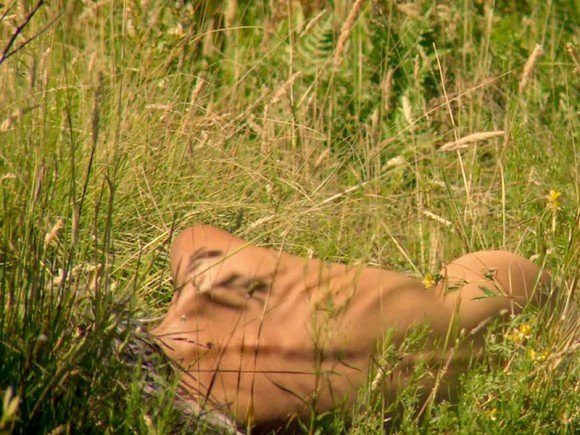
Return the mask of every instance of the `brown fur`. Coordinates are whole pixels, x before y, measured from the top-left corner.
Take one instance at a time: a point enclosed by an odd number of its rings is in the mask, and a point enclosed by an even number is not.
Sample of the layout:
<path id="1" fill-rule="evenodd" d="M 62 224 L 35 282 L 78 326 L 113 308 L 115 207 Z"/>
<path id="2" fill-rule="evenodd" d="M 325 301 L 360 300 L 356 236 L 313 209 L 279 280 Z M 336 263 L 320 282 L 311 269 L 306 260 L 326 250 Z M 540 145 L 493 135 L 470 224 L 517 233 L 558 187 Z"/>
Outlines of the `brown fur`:
<path id="1" fill-rule="evenodd" d="M 420 281 L 391 271 L 376 268 L 327 263 L 316 259 L 306 259 L 253 245 L 215 227 L 195 225 L 177 236 L 172 247 L 171 266 L 177 290 L 164 321 L 150 332 L 158 339 L 167 354 L 184 368 L 183 385 L 200 405 L 225 410 L 241 423 L 248 424 L 281 421 L 291 416 L 307 417 L 311 408 L 324 411 L 341 404 L 353 404 L 359 388 L 367 379 L 371 355 L 388 330 L 395 331 L 392 340 L 399 344 L 411 326 L 427 322 L 436 337 L 446 337 L 452 322 L 467 332 L 502 311 L 517 313 L 532 298 L 540 272 L 533 263 L 517 255 L 501 251 L 484 251 L 465 255 L 446 266 L 441 273 L 446 279 L 426 291 Z M 412 354 L 385 387 L 389 391 L 396 391 L 409 375 L 414 358 Z M 481 299 L 485 294 L 482 287 L 498 295 Z"/>

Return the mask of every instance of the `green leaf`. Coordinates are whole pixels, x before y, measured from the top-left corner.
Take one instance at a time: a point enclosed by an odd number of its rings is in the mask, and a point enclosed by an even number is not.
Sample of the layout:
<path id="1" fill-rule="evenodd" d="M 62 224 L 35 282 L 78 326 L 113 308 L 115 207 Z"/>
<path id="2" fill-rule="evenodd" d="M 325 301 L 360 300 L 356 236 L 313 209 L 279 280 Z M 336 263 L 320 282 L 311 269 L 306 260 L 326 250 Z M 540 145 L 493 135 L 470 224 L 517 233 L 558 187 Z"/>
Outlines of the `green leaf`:
<path id="1" fill-rule="evenodd" d="M 475 300 L 486 299 L 488 298 L 500 296 L 498 295 L 500 294 L 496 293 L 488 287 L 481 285 L 479 287 L 482 291 L 484 294 L 484 296 L 476 297 L 471 300 Z"/>

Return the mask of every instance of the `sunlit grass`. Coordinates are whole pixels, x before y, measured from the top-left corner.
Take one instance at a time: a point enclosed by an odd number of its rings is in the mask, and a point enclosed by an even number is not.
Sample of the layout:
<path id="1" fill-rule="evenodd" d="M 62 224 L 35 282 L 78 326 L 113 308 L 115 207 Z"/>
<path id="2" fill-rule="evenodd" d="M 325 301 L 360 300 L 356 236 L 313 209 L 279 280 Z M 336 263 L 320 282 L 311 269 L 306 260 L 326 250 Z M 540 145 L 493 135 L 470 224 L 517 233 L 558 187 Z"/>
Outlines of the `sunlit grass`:
<path id="1" fill-rule="evenodd" d="M 171 297 L 167 251 L 174 232 L 198 221 L 219 226 L 261 245 L 344 263 L 359 261 L 419 276 L 431 286 L 442 264 L 470 250 L 500 248 L 520 253 L 551 270 L 554 286 L 549 305 L 528 308 L 521 317 L 493 324 L 486 336 L 487 355 L 462 377 L 462 391 L 455 403 L 435 403 L 425 418 L 416 415 L 425 405 L 417 391 L 424 369 L 402 394 L 389 401 L 364 393 L 352 414 L 315 415 L 304 430 L 378 432 L 384 425 L 403 432 L 572 432 L 579 426 L 577 267 L 579 250 L 577 149 L 578 71 L 574 25 L 579 20 L 571 2 L 421 2 L 413 3 L 336 1 L 322 10 L 312 2 L 274 2 L 232 1 L 168 2 L 144 1 L 48 2 L 23 31 L 23 38 L 31 37 L 62 12 L 53 26 L 0 66 L 0 391 L 3 402 L 0 431 L 30 432 L 161 432 L 188 430 L 173 407 L 173 388 L 147 398 L 141 394 L 143 375 L 119 358 L 135 326 L 160 317 Z M 0 25 L 0 48 L 27 14 L 30 2 L 15 2 Z"/>

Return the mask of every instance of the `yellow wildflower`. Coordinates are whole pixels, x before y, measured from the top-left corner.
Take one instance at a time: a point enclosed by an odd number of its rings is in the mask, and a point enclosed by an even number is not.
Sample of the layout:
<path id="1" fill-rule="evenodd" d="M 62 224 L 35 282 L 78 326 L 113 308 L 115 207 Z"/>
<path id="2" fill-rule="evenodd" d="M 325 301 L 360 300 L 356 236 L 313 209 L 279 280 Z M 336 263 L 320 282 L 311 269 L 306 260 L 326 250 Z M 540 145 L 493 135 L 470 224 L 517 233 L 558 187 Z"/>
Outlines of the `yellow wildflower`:
<path id="1" fill-rule="evenodd" d="M 532 329 L 530 325 L 526 324 L 522 324 L 518 328 L 511 331 L 505 334 L 505 338 L 517 344 L 521 343 L 530 336 Z"/>
<path id="2" fill-rule="evenodd" d="M 436 284 L 436 280 L 434 276 L 431 274 L 426 274 L 423 280 L 423 285 L 424 283 L 425 288 L 429 288 Z"/>
<path id="3" fill-rule="evenodd" d="M 519 326 L 519 331 L 525 338 L 529 337 L 532 330 L 531 326 L 528 324 L 523 324 Z"/>
<path id="4" fill-rule="evenodd" d="M 497 408 L 494 408 L 487 412 L 489 417 L 492 421 L 496 421 L 497 417 L 497 412 L 498 412 Z"/>
<path id="5" fill-rule="evenodd" d="M 538 361 L 545 361 L 549 355 L 549 352 L 547 351 L 541 351 L 537 358 Z"/>
<path id="6" fill-rule="evenodd" d="M 546 360 L 549 355 L 549 351 L 543 351 L 539 352 L 539 353 L 532 349 L 528 350 L 528 355 L 532 360 L 541 362 Z"/>
<path id="7" fill-rule="evenodd" d="M 506 335 L 506 337 L 507 339 L 512 341 L 517 344 L 522 343 L 525 337 L 522 333 L 518 331 L 513 331 L 515 332 Z"/>
<path id="8" fill-rule="evenodd" d="M 553 212 L 557 211 L 560 207 L 561 204 L 560 201 L 561 192 L 551 189 L 546 197 L 545 197 L 547 201 L 547 208 L 553 211 Z"/>
<path id="9" fill-rule="evenodd" d="M 443 280 L 445 278 L 440 274 L 433 274 L 427 273 L 422 281 L 425 287 L 425 288 L 429 288 L 437 284 Z"/>

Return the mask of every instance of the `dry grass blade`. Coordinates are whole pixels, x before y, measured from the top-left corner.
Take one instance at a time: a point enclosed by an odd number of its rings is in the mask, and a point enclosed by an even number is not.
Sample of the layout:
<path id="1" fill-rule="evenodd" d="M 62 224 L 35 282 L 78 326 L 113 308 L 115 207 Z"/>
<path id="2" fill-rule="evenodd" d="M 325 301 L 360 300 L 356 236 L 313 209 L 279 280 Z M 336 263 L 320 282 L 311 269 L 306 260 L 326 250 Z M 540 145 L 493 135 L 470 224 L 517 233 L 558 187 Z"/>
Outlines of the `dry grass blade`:
<path id="1" fill-rule="evenodd" d="M 5 46 L 0 57 L 0 64 L 4 62 L 5 60 L 16 52 L 23 48 L 24 44 L 11 51 L 12 46 L 16 40 L 21 34 L 24 29 L 29 23 L 33 17 L 43 5 L 45 2 L 45 0 L 41 0 L 37 2 L 37 3 L 28 14 L 20 25 L 18 25 L 12 34 Z"/>
<path id="2" fill-rule="evenodd" d="M 0 15 L 0 185 L 0 269 L 0 370 L 22 403 L 6 427 L 0 419 L 0 432 L 116 432 L 119 427 L 142 428 L 147 432 L 242 433 L 245 422 L 230 419 L 229 410 L 246 406 L 212 399 L 227 377 L 277 379 L 271 390 L 282 397 L 292 393 L 307 413 L 299 428 L 310 433 L 381 432 L 387 423 L 394 432 L 492 432 L 572 432 L 576 422 L 578 332 L 576 259 L 577 197 L 575 92 L 580 56 L 566 1 L 530 14 L 521 4 L 508 8 L 453 2 L 343 0 L 332 2 L 306 0 L 136 1 L 47 2 L 14 39 L 15 31 L 42 0 L 5 0 Z M 347 264 L 349 280 L 366 266 L 405 273 L 422 293 L 441 267 L 463 253 L 495 248 L 518 253 L 551 272 L 553 284 L 545 292 L 550 304 L 528 310 L 523 318 L 489 318 L 466 330 L 460 340 L 491 340 L 481 361 L 466 347 L 457 347 L 447 370 L 446 360 L 457 331 L 450 329 L 440 349 L 423 328 L 410 330 L 399 347 L 382 336 L 369 360 L 372 375 L 351 408 L 340 405 L 321 416 L 317 386 L 331 385 L 345 368 L 319 365 L 336 333 L 352 287 L 346 280 L 309 303 L 308 315 L 316 360 L 311 371 L 294 371 L 295 357 L 273 370 L 255 363 L 257 352 L 287 352 L 286 342 L 266 347 L 268 317 L 275 321 L 278 300 L 271 299 L 262 317 L 263 291 L 246 312 L 246 295 L 256 289 L 253 280 L 233 280 L 233 293 L 197 286 L 204 299 L 230 307 L 232 332 L 250 313 L 265 326 L 260 340 L 239 342 L 247 365 L 217 358 L 215 374 L 206 385 L 196 360 L 191 367 L 173 367 L 147 339 L 146 328 L 162 321 L 176 292 L 170 269 L 172 235 L 194 224 L 218 226 L 253 245 L 279 249 L 307 260 Z M 503 334 L 525 321 L 535 333 L 521 345 Z M 440 403 L 462 368 L 469 391 Z M 413 369 L 396 398 L 387 391 L 391 378 Z M 288 375 L 317 380 L 314 388 L 288 389 Z M 202 344 L 195 330 L 180 330 L 185 346 Z M 516 19 L 524 30 L 506 38 L 501 29 Z M 501 378 L 510 400 L 488 387 Z M 209 284 L 217 267 L 211 260 L 204 269 Z M 1 65 L 3 50 L 12 37 L 8 61 Z M 517 62 L 502 61 L 502 54 L 519 53 Z M 115 416 L 110 406 L 134 410 Z M 306 277 L 301 267 L 294 278 Z"/>
<path id="3" fill-rule="evenodd" d="M 278 215 L 275 214 L 267 216 L 258 219 L 252 223 L 247 226 L 246 231 L 247 232 L 256 228 L 260 226 L 265 223 L 267 223 L 271 221 L 277 217 L 277 216 Z"/>
<path id="4" fill-rule="evenodd" d="M 17 109 L 7 117 L 0 125 L 0 132 L 5 132 L 9 130 L 12 126 L 15 121 L 22 117 L 23 113 L 22 109 Z"/>
<path id="5" fill-rule="evenodd" d="M 450 151 L 454 151 L 459 149 L 466 148 L 469 144 L 481 141 L 486 140 L 505 135 L 505 131 L 501 130 L 496 131 L 486 132 L 479 132 L 468 135 L 458 139 L 455 141 L 448 142 L 443 145 L 438 150 L 442 152 Z"/>
<path id="6" fill-rule="evenodd" d="M 17 179 L 16 174 L 12 173 L 8 173 L 1 176 L 0 177 L 0 182 L 6 180 L 13 179 Z"/>
<path id="7" fill-rule="evenodd" d="M 150 104 L 146 104 L 145 109 L 152 110 L 158 110 L 171 112 L 173 109 L 173 105 L 171 104 L 161 104 L 154 103 Z"/>
<path id="8" fill-rule="evenodd" d="M 441 381 L 447 372 L 454 355 L 455 355 L 456 347 L 453 347 L 449 352 L 448 356 L 444 365 L 437 373 L 433 387 L 427 399 L 418 414 L 422 416 L 426 409 L 428 414 L 430 412 L 430 408 L 435 400 L 438 391 L 440 386 Z"/>
<path id="9" fill-rule="evenodd" d="M 0 125 L 0 133 L 6 132 L 12 128 L 16 122 L 20 120 L 24 115 L 40 106 L 38 105 L 33 105 L 23 108 L 18 108 L 11 113 Z"/>
<path id="10" fill-rule="evenodd" d="M 383 106 L 386 113 L 389 109 L 390 105 L 389 103 L 392 91 L 394 69 L 390 68 L 387 73 L 385 77 L 381 82 L 380 86 L 381 90 L 381 94 L 383 102 Z"/>
<path id="11" fill-rule="evenodd" d="M 336 48 L 334 54 L 334 66 L 337 67 L 341 64 L 346 43 L 348 40 L 352 31 L 352 29 L 362 7 L 364 0 L 356 0 L 346 20 L 342 25 Z"/>
<path id="12" fill-rule="evenodd" d="M 224 16 L 226 27 L 232 27 L 234 20 L 235 19 L 238 7 L 237 0 L 229 0 L 227 3 L 225 10 Z"/>
<path id="13" fill-rule="evenodd" d="M 422 213 L 426 216 L 448 227 L 452 227 L 453 223 L 448 220 L 438 215 L 427 210 L 423 210 Z"/>
<path id="14" fill-rule="evenodd" d="M 276 92 L 273 96 L 271 101 L 269 103 L 270 106 L 279 102 L 287 93 L 290 88 L 296 79 L 300 76 L 301 72 L 294 72 Z"/>
<path id="15" fill-rule="evenodd" d="M 269 118 L 271 105 L 272 106 L 276 104 L 286 95 L 296 79 L 301 75 L 301 72 L 294 72 L 274 94 L 272 98 L 268 103 L 264 105 L 263 117 L 262 134 L 262 144 L 261 148 L 262 152 L 266 154 L 269 152 L 270 126 L 270 122 Z"/>
<path id="16" fill-rule="evenodd" d="M 399 4 L 396 6 L 399 11 L 408 16 L 412 18 L 417 18 L 419 17 L 421 13 L 421 9 L 420 5 L 413 3 L 410 2 L 408 3 Z"/>
<path id="17" fill-rule="evenodd" d="M 566 45 L 566 49 L 570 56 L 574 64 L 574 71 L 577 75 L 580 71 L 580 62 L 578 61 L 578 57 L 575 48 L 574 44 L 573 44 L 569 42 Z"/>
<path id="18" fill-rule="evenodd" d="M 205 84 L 205 80 L 203 76 L 204 75 L 199 75 L 197 78 L 195 86 L 191 94 L 190 101 L 190 107 L 193 107 L 198 99 L 203 89 Z"/>
<path id="19" fill-rule="evenodd" d="M 52 228 L 45 236 L 44 242 L 44 246 L 47 247 L 53 243 L 54 241 L 58 240 L 58 236 L 60 232 L 64 225 L 64 221 L 61 217 L 53 226 Z"/>
<path id="20" fill-rule="evenodd" d="M 534 66 L 538 59 L 543 53 L 543 49 L 541 45 L 536 44 L 531 54 L 525 63 L 521 78 L 518 87 L 520 93 L 526 88 Z"/>
<path id="21" fill-rule="evenodd" d="M 299 37 L 301 38 L 303 37 L 310 32 L 310 31 L 320 20 L 326 13 L 327 12 L 324 8 L 323 10 L 310 20 L 304 29 L 300 34 Z"/>
<path id="22" fill-rule="evenodd" d="M 389 168 L 406 165 L 407 163 L 404 157 L 400 156 L 396 156 L 388 160 L 385 165 L 385 168 Z"/>
<path id="23" fill-rule="evenodd" d="M 314 164 L 314 168 L 318 168 L 321 164 L 330 154 L 330 148 L 325 148 L 320 154 L 317 158 Z"/>
<path id="24" fill-rule="evenodd" d="M 388 235 L 399 251 L 410 265 L 413 269 L 417 275 L 421 275 L 421 272 L 411 258 L 408 252 L 396 237 L 392 234 L 390 230 L 385 223 L 381 223 L 382 227 Z"/>
<path id="25" fill-rule="evenodd" d="M 411 128 L 414 124 L 413 119 L 411 105 L 409 100 L 407 96 L 403 96 L 402 99 L 402 108 L 405 120 Z"/>

